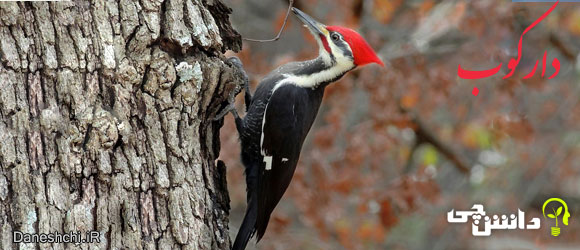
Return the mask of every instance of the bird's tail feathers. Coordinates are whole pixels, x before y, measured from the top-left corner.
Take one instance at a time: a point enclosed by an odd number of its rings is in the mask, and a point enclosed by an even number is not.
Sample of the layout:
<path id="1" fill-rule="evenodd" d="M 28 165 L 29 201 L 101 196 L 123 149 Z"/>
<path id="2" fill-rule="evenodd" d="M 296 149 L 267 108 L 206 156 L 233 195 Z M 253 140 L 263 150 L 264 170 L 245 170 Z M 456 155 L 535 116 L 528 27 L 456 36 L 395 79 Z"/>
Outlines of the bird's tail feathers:
<path id="1" fill-rule="evenodd" d="M 246 213 L 233 245 L 232 250 L 244 250 L 250 239 L 254 235 L 255 231 L 255 227 L 257 219 L 257 202 L 252 201 L 256 199 L 251 199 L 249 203 L 247 208 Z"/>

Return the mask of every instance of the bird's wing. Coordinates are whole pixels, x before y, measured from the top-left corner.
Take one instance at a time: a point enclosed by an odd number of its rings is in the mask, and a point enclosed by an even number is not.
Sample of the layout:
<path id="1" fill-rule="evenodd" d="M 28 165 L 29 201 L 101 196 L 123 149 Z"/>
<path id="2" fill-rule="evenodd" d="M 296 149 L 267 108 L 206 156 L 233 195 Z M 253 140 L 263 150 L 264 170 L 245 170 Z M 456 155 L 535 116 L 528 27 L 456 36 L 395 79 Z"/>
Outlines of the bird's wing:
<path id="1" fill-rule="evenodd" d="M 293 176 L 298 161 L 301 148 L 305 136 L 304 125 L 304 114 L 300 113 L 306 103 L 306 101 L 301 98 L 305 98 L 304 90 L 293 85 L 285 85 L 275 90 L 270 98 L 265 111 L 262 126 L 261 148 L 264 159 L 259 170 L 258 185 L 258 210 L 256 226 L 258 241 L 262 237 L 266 229 L 271 213 L 285 192 Z"/>

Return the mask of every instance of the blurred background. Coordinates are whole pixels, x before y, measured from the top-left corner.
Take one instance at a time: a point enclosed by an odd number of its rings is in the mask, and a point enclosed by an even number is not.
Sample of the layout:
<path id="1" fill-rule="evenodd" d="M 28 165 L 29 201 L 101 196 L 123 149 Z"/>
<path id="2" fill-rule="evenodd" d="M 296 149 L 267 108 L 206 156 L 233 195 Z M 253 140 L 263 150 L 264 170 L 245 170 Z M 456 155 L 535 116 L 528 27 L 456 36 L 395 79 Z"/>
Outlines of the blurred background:
<path id="1" fill-rule="evenodd" d="M 487 1 L 385 0 L 299 0 L 293 5 L 326 24 L 341 25 L 359 30 L 387 65 L 383 68 L 373 65 L 358 69 L 327 88 L 320 112 L 303 148 L 300 161 L 290 187 L 272 215 L 266 234 L 259 244 L 250 243 L 249 249 L 580 249 L 580 3 L 560 3 L 548 17 L 524 36 L 522 59 L 514 75 L 507 79 L 501 79 L 509 73 L 507 64 L 512 57 L 517 57 L 517 45 L 523 31 L 551 7 L 552 3 L 513 3 L 508 0 Z M 252 91 L 269 71 L 287 62 L 315 58 L 318 51 L 315 41 L 292 14 L 280 41 L 267 43 L 245 42 L 240 57 L 250 78 Z M 233 8 L 232 23 L 245 38 L 264 39 L 273 38 L 282 25 L 287 8 L 288 0 L 226 0 L 226 4 Z M 522 209 L 528 218 L 539 217 L 543 221 L 541 230 L 494 230 L 491 237 L 472 237 L 470 224 L 448 224 L 446 214 L 449 210 L 469 210 L 474 203 L 484 204 L 487 214 L 510 214 Z M 228 115 L 221 135 L 222 147 L 220 158 L 228 165 L 228 185 L 231 201 L 230 236 L 234 239 L 246 208 L 245 183 L 239 156 L 239 143 L 232 117 Z M 555 238 L 549 234 L 554 221 L 542 217 L 542 205 L 550 196 L 566 200 L 572 216 L 568 226 L 561 225 L 561 235 Z M 495 67 L 502 62 L 503 68 L 495 76 L 476 80 L 460 79 L 457 75 L 458 63 L 465 69 L 482 70 Z M 562 63 L 559 75 L 548 81 L 555 69 L 550 65 L 554 57 Z M 543 51 L 547 51 L 546 76 L 541 78 Z M 522 80 L 534 67 L 536 60 L 540 61 L 535 76 Z M 237 108 L 243 113 L 243 95 L 238 95 Z M 471 94 L 475 85 L 480 89 L 478 97 Z"/>

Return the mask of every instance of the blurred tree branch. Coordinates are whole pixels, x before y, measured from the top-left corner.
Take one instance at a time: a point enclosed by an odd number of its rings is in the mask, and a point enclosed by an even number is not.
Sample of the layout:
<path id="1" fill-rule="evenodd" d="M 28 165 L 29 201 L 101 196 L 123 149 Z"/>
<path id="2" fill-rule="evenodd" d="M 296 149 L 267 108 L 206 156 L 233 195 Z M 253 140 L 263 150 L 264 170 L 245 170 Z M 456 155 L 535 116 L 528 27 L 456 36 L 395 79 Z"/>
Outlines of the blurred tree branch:
<path id="1" fill-rule="evenodd" d="M 552 45 L 563 55 L 569 60 L 569 61 L 574 62 L 576 58 L 576 54 L 579 52 L 577 50 L 575 54 L 572 50 L 574 50 L 568 46 L 569 43 L 564 42 L 562 37 L 552 32 L 551 34 L 550 32 L 549 40 Z"/>
<path id="2" fill-rule="evenodd" d="M 425 125 L 421 118 L 413 112 L 399 105 L 401 112 L 409 116 L 411 121 L 414 125 L 412 127 L 416 135 L 415 143 L 412 148 L 404 171 L 408 173 L 411 169 L 413 161 L 413 156 L 415 152 L 421 145 L 425 143 L 429 143 L 450 161 L 452 162 L 457 169 L 461 172 L 466 174 L 470 172 L 470 168 L 452 148 L 437 137 L 435 133 Z"/>

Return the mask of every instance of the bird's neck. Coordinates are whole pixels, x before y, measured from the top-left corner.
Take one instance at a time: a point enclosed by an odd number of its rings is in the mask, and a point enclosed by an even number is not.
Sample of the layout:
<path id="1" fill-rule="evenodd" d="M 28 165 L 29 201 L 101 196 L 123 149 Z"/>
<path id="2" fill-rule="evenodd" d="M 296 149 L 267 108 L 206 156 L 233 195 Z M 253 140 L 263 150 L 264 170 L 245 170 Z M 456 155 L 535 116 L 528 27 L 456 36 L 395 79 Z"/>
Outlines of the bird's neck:
<path id="1" fill-rule="evenodd" d="M 302 66 L 292 73 L 286 75 L 286 80 L 301 87 L 315 89 L 325 86 L 339 79 L 349 71 L 353 69 L 355 65 L 340 64 L 333 60 L 330 60 L 323 55 L 318 56 L 320 57 L 301 63 Z"/>

